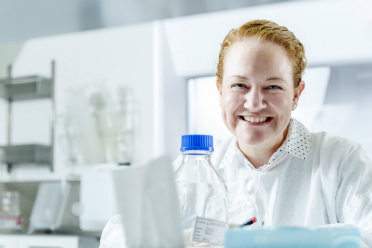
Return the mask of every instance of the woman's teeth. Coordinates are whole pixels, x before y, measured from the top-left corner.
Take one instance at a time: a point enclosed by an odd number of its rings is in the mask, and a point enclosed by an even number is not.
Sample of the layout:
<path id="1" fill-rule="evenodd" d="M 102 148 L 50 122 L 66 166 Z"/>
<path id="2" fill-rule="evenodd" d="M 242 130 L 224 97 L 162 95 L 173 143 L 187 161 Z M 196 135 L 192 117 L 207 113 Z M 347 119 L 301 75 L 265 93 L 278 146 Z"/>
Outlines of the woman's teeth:
<path id="1" fill-rule="evenodd" d="M 243 118 L 245 121 L 258 123 L 259 122 L 263 122 L 267 121 L 270 117 L 263 118 L 259 118 L 249 117 L 243 116 Z"/>

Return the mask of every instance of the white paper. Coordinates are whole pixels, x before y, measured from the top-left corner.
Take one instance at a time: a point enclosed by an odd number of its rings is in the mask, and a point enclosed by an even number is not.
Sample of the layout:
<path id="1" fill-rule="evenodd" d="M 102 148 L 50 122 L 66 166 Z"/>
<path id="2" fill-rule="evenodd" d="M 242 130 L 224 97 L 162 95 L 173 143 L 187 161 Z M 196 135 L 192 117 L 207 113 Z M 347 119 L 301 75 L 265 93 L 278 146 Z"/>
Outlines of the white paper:
<path id="1" fill-rule="evenodd" d="M 122 222 L 124 227 L 126 240 L 128 247 L 135 248 L 145 248 L 149 247 L 158 248 L 171 248 L 184 247 L 184 240 L 182 234 L 181 218 L 177 194 L 174 179 L 171 160 L 168 157 L 155 160 L 144 166 L 130 167 L 121 170 L 113 171 L 113 176 L 118 208 L 122 216 Z"/>
<path id="2" fill-rule="evenodd" d="M 212 244 L 222 245 L 224 243 L 224 239 L 225 231 L 229 228 L 228 223 L 205 218 L 198 217 L 196 220 L 195 225 L 193 237 L 193 241 Z"/>

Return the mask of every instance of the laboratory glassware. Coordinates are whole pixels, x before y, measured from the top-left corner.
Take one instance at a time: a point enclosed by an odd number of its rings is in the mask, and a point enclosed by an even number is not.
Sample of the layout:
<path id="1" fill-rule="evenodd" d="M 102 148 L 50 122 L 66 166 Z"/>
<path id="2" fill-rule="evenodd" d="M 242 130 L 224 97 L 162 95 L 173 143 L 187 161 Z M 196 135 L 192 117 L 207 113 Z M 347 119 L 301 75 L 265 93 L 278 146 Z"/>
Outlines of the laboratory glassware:
<path id="1" fill-rule="evenodd" d="M 3 191 L 0 195 L 1 196 L 1 200 L 0 205 L 1 205 L 0 212 L 0 229 L 15 230 L 20 230 L 22 222 L 21 215 L 19 199 L 19 193 L 15 191 Z"/>
<path id="2" fill-rule="evenodd" d="M 227 189 L 224 180 L 219 174 L 213 166 L 211 162 L 211 156 L 213 152 L 213 136 L 207 135 L 183 135 L 181 144 L 182 160 L 175 172 L 175 178 L 179 199 L 184 229 L 194 228 L 196 219 L 198 217 L 227 222 Z"/>

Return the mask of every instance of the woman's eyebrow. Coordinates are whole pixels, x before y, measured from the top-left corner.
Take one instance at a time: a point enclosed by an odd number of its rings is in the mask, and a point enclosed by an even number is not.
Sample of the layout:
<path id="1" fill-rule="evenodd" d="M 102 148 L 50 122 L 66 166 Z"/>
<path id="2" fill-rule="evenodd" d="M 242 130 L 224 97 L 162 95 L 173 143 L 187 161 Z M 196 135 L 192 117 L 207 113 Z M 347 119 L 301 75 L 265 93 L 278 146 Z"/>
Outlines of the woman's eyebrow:
<path id="1" fill-rule="evenodd" d="M 285 80 L 279 77 L 271 77 L 265 80 L 268 81 L 280 81 L 287 82 Z"/>
<path id="2" fill-rule="evenodd" d="M 270 81 L 279 80 L 284 81 L 282 78 L 278 77 L 270 77 L 266 79 L 266 81 Z"/>
<path id="3" fill-rule="evenodd" d="M 232 75 L 228 77 L 231 78 L 236 78 L 249 81 L 249 79 L 247 77 L 239 75 Z"/>

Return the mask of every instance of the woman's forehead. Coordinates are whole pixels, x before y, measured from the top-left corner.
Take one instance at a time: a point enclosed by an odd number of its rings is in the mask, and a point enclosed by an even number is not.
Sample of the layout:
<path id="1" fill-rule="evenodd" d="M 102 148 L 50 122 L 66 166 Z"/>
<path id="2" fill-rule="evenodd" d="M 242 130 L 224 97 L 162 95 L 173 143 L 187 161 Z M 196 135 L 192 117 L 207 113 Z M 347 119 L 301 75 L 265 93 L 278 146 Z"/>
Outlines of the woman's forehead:
<path id="1" fill-rule="evenodd" d="M 250 38 L 233 43 L 226 54 L 224 62 L 224 78 L 230 74 L 234 74 L 243 76 L 259 74 L 273 74 L 273 76 L 285 76 L 287 73 L 289 77 L 292 77 L 292 65 L 285 49 L 281 46 L 269 41 L 261 41 L 254 38 Z"/>
<path id="2" fill-rule="evenodd" d="M 227 49 L 226 53 L 225 60 L 229 57 L 233 57 L 242 59 L 247 58 L 255 59 L 260 58 L 265 58 L 269 57 L 273 58 L 278 57 L 281 59 L 289 59 L 288 55 L 284 47 L 280 45 L 270 41 L 264 40 L 260 40 L 257 38 L 249 37 L 235 42 Z"/>

